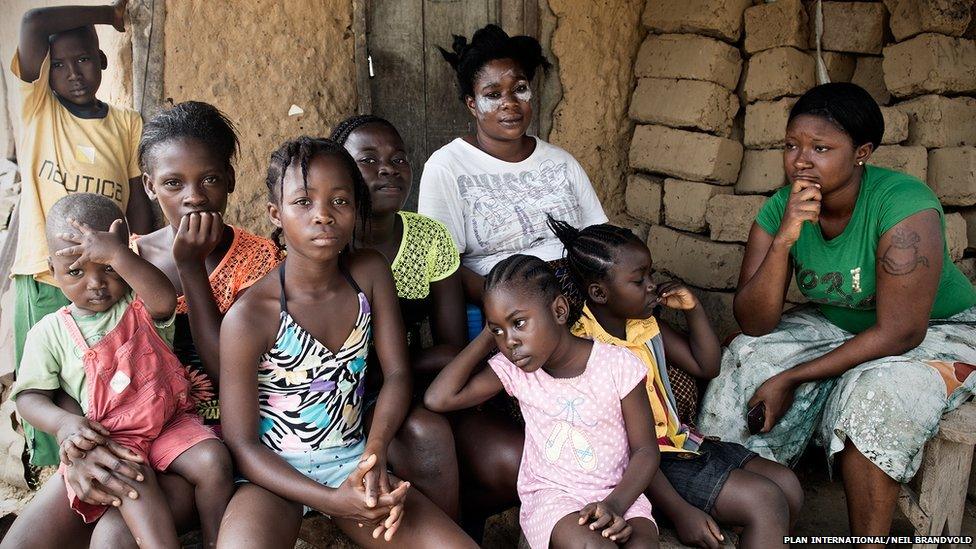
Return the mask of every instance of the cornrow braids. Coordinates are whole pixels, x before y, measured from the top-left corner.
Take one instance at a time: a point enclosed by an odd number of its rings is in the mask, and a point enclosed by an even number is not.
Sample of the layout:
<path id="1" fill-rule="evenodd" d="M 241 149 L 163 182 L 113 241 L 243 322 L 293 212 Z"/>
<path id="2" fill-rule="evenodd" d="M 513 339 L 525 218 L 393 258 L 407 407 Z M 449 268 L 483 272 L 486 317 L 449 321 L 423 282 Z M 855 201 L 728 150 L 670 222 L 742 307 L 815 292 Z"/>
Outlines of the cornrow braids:
<path id="1" fill-rule="evenodd" d="M 378 124 L 387 126 L 399 135 L 399 133 L 394 125 L 384 118 L 370 114 L 363 114 L 350 117 L 337 124 L 328 138 L 342 145 L 344 145 L 348 138 L 354 131 L 367 124 Z"/>
<path id="2" fill-rule="evenodd" d="M 452 52 L 438 46 L 442 55 L 456 72 L 461 101 L 470 96 L 474 96 L 474 82 L 486 64 L 495 59 L 512 59 L 521 67 L 530 81 L 534 78 L 537 69 L 541 66 L 545 72 L 552 66 L 543 53 L 541 44 L 535 38 L 527 36 L 510 36 L 497 25 L 490 24 L 474 32 L 470 44 L 465 36 L 453 35 Z"/>
<path id="3" fill-rule="evenodd" d="M 285 142 L 271 155 L 266 182 L 270 201 L 280 205 L 283 193 L 284 177 L 289 167 L 296 163 L 301 170 L 303 185 L 307 191 L 308 168 L 312 159 L 320 155 L 335 156 L 343 165 L 353 182 L 354 198 L 357 209 L 357 224 L 360 230 L 365 231 L 370 216 L 371 206 L 368 188 L 355 162 L 342 145 L 330 139 L 302 136 Z M 270 236 L 279 248 L 284 248 L 281 238 L 282 232 L 281 228 L 276 228 Z M 355 242 L 357 233 L 354 226 L 353 238 L 351 242 Z"/>
<path id="4" fill-rule="evenodd" d="M 233 124 L 224 114 L 211 104 L 194 101 L 188 101 L 179 103 L 168 109 L 161 111 L 144 126 L 138 149 L 140 168 L 147 173 L 153 173 L 153 150 L 161 144 L 174 139 L 189 138 L 197 140 L 230 166 L 239 149 L 239 141 Z"/>
<path id="5" fill-rule="evenodd" d="M 547 215 L 550 229 L 564 245 L 568 269 L 585 296 L 587 285 L 604 280 L 613 266 L 617 250 L 624 245 L 630 243 L 644 244 L 641 240 L 628 229 L 608 224 L 593 225 L 580 230 L 565 222 Z"/>
<path id="6" fill-rule="evenodd" d="M 540 295 L 549 303 L 561 294 L 559 282 L 552 269 L 547 263 L 536 257 L 522 254 L 515 254 L 503 260 L 494 266 L 486 277 L 484 289 L 486 294 L 499 286 L 510 285 L 530 295 Z"/>

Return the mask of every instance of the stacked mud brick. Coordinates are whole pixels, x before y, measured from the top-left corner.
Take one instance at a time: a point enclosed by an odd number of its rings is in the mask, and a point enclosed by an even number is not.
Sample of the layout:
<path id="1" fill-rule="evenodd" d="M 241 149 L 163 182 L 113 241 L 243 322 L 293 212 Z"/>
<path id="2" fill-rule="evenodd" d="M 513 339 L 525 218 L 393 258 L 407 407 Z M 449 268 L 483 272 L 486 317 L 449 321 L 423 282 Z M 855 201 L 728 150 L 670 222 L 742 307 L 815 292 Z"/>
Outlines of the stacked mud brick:
<path id="1" fill-rule="evenodd" d="M 626 217 L 619 220 L 646 233 L 657 269 L 694 287 L 723 337 L 736 329 L 730 306 L 745 245 L 753 219 L 768 195 L 785 184 L 781 147 L 789 110 L 798 96 L 816 84 L 815 1 L 783 0 L 766 3 L 747 0 L 648 0 L 642 21 L 649 32 L 635 63 L 636 85 L 629 112 L 636 125 L 630 149 L 631 174 L 626 187 Z M 976 67 L 972 0 L 887 0 L 883 2 L 823 2 L 822 60 L 831 81 L 852 81 L 867 89 L 882 106 L 886 127 L 883 144 L 874 155 L 871 163 L 907 172 L 929 183 L 946 207 L 950 252 L 973 279 L 976 259 L 962 259 L 966 245 L 976 246 L 976 109 Z M 794 285 L 787 298 L 794 303 L 804 301 Z"/>
<path id="2" fill-rule="evenodd" d="M 740 47 L 743 34 L 743 12 L 752 5 L 752 0 L 648 0 L 642 21 L 649 33 L 640 49 L 635 64 L 636 85 L 629 112 L 636 125 L 629 154 L 630 166 L 634 171 L 627 183 L 626 196 L 627 214 L 633 218 L 632 224 L 648 224 L 648 244 L 653 254 L 655 269 L 693 286 L 721 333 L 727 333 L 735 327 L 730 308 L 746 240 L 732 217 L 751 215 L 741 210 L 758 208 L 762 198 L 733 195 L 743 158 L 742 102 L 737 92 L 744 63 Z M 739 199 L 751 203 L 739 206 Z"/>
<path id="3" fill-rule="evenodd" d="M 976 4 L 971 0 L 885 0 L 889 15 L 890 40 L 884 49 L 882 66 L 885 84 L 893 98 L 894 108 L 908 116 L 908 134 L 904 144 L 925 154 L 925 180 L 938 196 L 945 209 L 950 254 L 971 280 L 976 279 L 976 262 L 972 248 L 976 248 L 976 98 L 976 30 Z"/>

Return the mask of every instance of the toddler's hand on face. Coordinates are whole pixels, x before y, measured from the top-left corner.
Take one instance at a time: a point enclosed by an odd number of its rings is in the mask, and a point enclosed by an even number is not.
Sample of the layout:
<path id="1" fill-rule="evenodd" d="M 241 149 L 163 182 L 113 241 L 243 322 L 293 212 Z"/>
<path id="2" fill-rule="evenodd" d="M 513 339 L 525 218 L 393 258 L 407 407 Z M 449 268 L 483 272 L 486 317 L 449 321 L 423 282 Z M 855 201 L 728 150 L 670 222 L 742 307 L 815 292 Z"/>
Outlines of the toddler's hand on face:
<path id="1" fill-rule="evenodd" d="M 664 306 L 672 309 L 683 310 L 690 310 L 698 305 L 698 301 L 690 289 L 681 283 L 671 281 L 657 287 L 659 302 Z"/>
<path id="2" fill-rule="evenodd" d="M 123 228 L 125 222 L 121 219 L 115 219 L 107 231 L 96 231 L 86 224 L 69 218 L 69 222 L 76 231 L 67 233 L 58 233 L 57 238 L 75 244 L 54 252 L 59 256 L 79 256 L 68 268 L 75 269 L 87 262 L 92 262 L 107 265 L 112 265 L 122 253 L 128 249 L 125 242 Z"/>
<path id="3" fill-rule="evenodd" d="M 217 212 L 192 212 L 182 217 L 172 248 L 174 258 L 178 263 L 190 261 L 204 261 L 220 243 L 223 236 L 224 224 L 221 214 Z"/>

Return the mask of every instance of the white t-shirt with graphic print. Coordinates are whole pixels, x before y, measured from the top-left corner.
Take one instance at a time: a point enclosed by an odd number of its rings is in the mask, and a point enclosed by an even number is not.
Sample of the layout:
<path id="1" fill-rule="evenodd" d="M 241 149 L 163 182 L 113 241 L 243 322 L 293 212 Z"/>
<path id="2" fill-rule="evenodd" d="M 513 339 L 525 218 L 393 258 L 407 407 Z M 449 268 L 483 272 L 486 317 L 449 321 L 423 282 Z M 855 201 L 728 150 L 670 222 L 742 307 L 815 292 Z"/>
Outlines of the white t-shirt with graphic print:
<path id="1" fill-rule="evenodd" d="M 461 138 L 457 138 L 432 154 L 425 164 L 420 185 L 418 211 L 443 223 L 449 230 L 462 257 L 463 264 L 476 273 L 486 275 L 496 263 L 516 253 L 538 256 L 547 262 L 563 256 L 563 245 L 547 227 L 547 213 L 578 228 L 607 222 L 607 218 L 586 174 L 575 158 L 564 150 L 537 138 L 535 151 L 523 161 L 514 163 L 500 160 L 482 151 Z"/>

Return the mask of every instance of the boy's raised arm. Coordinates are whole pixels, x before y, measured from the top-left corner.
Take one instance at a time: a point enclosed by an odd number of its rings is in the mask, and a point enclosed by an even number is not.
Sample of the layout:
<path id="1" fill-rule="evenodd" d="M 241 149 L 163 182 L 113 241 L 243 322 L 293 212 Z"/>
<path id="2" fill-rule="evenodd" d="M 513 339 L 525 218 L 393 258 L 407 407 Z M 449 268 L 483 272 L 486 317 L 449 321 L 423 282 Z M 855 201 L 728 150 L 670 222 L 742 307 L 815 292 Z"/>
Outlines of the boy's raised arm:
<path id="1" fill-rule="evenodd" d="M 113 4 L 98 6 L 62 6 L 30 9 L 22 18 L 18 49 L 21 73 L 21 79 L 27 82 L 33 82 L 38 78 L 41 65 L 49 49 L 48 37 L 52 34 L 88 25 L 106 24 L 111 25 L 121 32 L 124 28 L 123 18 L 128 0 L 116 0 Z"/>

